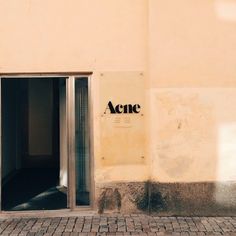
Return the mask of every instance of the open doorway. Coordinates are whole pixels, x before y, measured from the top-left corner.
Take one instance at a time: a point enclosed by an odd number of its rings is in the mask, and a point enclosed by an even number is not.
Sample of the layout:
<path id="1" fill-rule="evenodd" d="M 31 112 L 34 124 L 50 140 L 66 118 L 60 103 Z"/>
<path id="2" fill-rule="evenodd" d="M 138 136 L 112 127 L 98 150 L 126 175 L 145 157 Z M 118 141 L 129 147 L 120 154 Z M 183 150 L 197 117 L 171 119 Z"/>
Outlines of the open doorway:
<path id="1" fill-rule="evenodd" d="M 2 110 L 2 210 L 12 211 L 33 210 L 47 210 L 62 209 L 67 207 L 67 170 L 66 115 L 66 89 L 65 82 L 66 78 L 38 78 L 1 78 Z"/>

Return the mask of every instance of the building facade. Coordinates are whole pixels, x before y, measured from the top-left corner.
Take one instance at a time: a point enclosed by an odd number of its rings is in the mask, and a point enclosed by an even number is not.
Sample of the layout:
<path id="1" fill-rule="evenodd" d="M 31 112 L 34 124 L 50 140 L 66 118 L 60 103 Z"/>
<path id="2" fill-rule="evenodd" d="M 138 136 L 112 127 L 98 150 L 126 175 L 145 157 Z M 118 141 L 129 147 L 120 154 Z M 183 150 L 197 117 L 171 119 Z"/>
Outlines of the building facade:
<path id="1" fill-rule="evenodd" d="M 162 214 L 223 215 L 228 214 L 235 215 L 236 209 L 236 66 L 236 0 L 230 0 L 94 0 L 6 1 L 0 0 L 0 69 L 2 101 L 1 106 L 2 133 L 1 172 L 2 211 L 90 208 L 102 213 L 110 211 L 131 212 L 148 212 Z M 21 186 L 12 180 L 25 171 L 31 182 L 23 186 L 25 193 L 34 180 L 31 174 L 37 173 L 41 188 L 18 201 L 17 196 L 10 198 L 12 186 Z M 55 191 L 60 191 L 50 203 L 40 202 L 43 196 L 52 196 Z M 53 208 L 51 203 L 60 200 L 63 204 L 57 205 Z M 56 180 L 50 185 L 52 174 Z"/>

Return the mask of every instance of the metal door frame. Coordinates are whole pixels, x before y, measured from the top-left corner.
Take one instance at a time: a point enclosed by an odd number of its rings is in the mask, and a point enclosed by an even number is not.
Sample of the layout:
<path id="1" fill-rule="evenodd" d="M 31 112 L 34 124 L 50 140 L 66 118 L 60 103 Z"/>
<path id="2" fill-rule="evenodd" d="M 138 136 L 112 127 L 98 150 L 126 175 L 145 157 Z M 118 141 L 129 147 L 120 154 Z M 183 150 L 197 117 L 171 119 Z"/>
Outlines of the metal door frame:
<path id="1" fill-rule="evenodd" d="M 15 214 L 34 214 L 37 212 L 45 212 L 45 210 L 23 211 L 2 211 L 2 198 L 1 200 L 2 192 L 2 127 L 2 113 L 1 88 L 1 84 L 2 79 L 33 78 L 31 79 L 40 78 L 44 79 L 51 78 L 61 78 L 66 79 L 66 114 L 67 136 L 67 161 L 68 165 L 67 167 L 68 173 L 67 185 L 68 183 L 67 194 L 67 209 L 57 210 L 46 210 L 49 212 L 68 211 L 68 209 L 73 210 L 92 210 L 94 207 L 94 160 L 93 137 L 93 120 L 92 116 L 93 112 L 92 107 L 91 78 L 92 72 L 76 72 L 60 73 L 0 73 L 0 132 L 1 130 L 0 137 L 0 213 Z M 89 134 L 89 142 L 90 164 L 90 205 L 88 206 L 76 206 L 76 194 L 75 163 L 75 80 L 83 77 L 88 79 L 88 100 Z"/>
<path id="2" fill-rule="evenodd" d="M 92 107 L 91 83 L 91 76 L 85 75 L 79 75 L 77 76 L 69 76 L 69 79 L 67 81 L 67 103 L 68 101 L 67 107 L 68 123 L 67 121 L 68 127 L 68 151 L 69 161 L 68 166 L 69 164 L 69 183 L 68 181 L 69 193 L 68 204 L 72 210 L 79 209 L 94 209 L 94 174 L 93 141 L 93 130 Z M 76 206 L 76 191 L 75 156 L 75 80 L 86 77 L 88 80 L 88 100 L 89 134 L 89 139 L 90 167 L 89 166 L 90 174 L 90 192 L 89 196 L 90 204 L 89 206 Z"/>

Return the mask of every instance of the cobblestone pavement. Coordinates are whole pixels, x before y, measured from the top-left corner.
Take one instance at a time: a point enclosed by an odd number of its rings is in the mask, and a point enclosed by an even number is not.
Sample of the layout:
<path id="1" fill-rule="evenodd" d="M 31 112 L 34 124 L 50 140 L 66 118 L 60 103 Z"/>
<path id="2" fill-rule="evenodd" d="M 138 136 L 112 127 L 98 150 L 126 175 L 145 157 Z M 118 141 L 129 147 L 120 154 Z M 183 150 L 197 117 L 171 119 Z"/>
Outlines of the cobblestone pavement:
<path id="1" fill-rule="evenodd" d="M 182 236 L 193 235 L 236 235 L 236 217 L 158 217 L 152 216 L 131 214 L 133 215 L 98 215 L 88 216 L 68 217 L 40 218 L 16 218 L 0 219 L 0 235 L 37 236 L 61 235 L 66 236 L 81 235 L 85 236 L 106 235 L 148 235 L 152 236 L 163 235 L 178 235 Z"/>

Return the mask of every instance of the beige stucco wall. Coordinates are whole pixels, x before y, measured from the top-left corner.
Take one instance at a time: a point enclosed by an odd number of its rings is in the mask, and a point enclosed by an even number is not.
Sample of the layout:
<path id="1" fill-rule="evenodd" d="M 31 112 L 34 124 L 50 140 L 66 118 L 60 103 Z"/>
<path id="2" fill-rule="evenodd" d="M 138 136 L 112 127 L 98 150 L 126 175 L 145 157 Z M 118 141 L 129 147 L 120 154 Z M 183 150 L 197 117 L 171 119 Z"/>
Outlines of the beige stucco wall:
<path id="1" fill-rule="evenodd" d="M 130 181 L 144 181 L 148 179 L 164 182 L 185 182 L 231 180 L 236 180 L 232 170 L 236 169 L 234 134 L 236 115 L 235 103 L 236 97 L 236 18 L 236 0 L 230 0 L 121 0 L 74 0 L 68 1 L 62 0 L 40 1 L 24 0 L 20 1 L 14 0 L 6 1 L 0 0 L 0 72 L 38 72 L 75 71 L 93 71 L 92 86 L 94 125 L 95 182 Z M 146 97 L 146 163 L 139 165 L 135 163 L 124 166 L 103 166 L 100 162 L 101 155 L 100 126 L 100 103 L 102 95 L 99 91 L 99 79 L 100 73 L 106 71 L 117 71 L 121 75 L 129 71 L 144 71 L 146 84 L 143 91 Z"/>
<path id="2" fill-rule="evenodd" d="M 236 80 L 236 1 L 232 0 L 198 1 L 181 0 L 177 1 L 165 0 L 150 0 L 149 5 L 149 59 L 151 110 L 151 139 L 152 179 L 164 182 L 185 182 L 208 181 L 236 180 L 234 172 L 236 168 L 235 149 L 234 125 L 236 120 L 235 102 L 236 96 L 235 90 Z"/>
<path id="3" fill-rule="evenodd" d="M 31 1 L 25 0 L 20 2 L 18 1 L 0 2 L 0 16 L 1 20 L 0 27 L 1 36 L 0 43 L 0 72 L 48 72 L 89 71 L 93 72 L 92 81 L 93 112 L 94 122 L 94 148 L 95 182 L 100 183 L 114 181 L 142 181 L 147 180 L 149 173 L 149 168 L 147 163 L 140 165 L 135 163 L 124 166 L 120 165 L 110 166 L 105 166 L 101 165 L 100 118 L 100 91 L 99 81 L 100 73 L 110 71 L 116 72 L 121 76 L 131 71 L 137 72 L 145 72 L 147 65 L 147 46 L 148 30 L 147 26 L 148 16 L 148 5 L 146 0 L 111 0 L 91 0 L 85 1 L 81 0 L 63 1 Z M 145 74 L 144 79 L 149 79 Z"/>
<path id="4" fill-rule="evenodd" d="M 197 1 L 191 0 L 166 1 L 162 0 L 149 0 L 149 31 L 150 35 L 149 40 L 150 70 L 152 87 L 222 87 L 235 86 L 235 76 L 236 72 L 235 61 L 236 34 L 235 30 L 236 18 L 235 0 L 201 0 Z"/>
<path id="5" fill-rule="evenodd" d="M 0 49 L 1 55 L 0 59 L 1 71 L 79 71 L 110 70 L 144 70 L 146 62 L 146 47 L 147 30 L 146 26 L 147 18 L 147 2 L 144 0 L 121 0 L 117 1 L 113 0 L 75 0 L 67 1 L 63 0 L 37 1 L 26 0 L 20 1 L 15 0 L 9 1 L 1 1 L 0 13 L 1 21 L 0 26 L 1 38 Z"/>
<path id="6" fill-rule="evenodd" d="M 159 89 L 153 89 L 151 98 L 153 115 L 152 124 L 152 142 L 151 142 L 153 162 L 152 169 L 152 175 L 154 179 L 163 182 L 185 182 L 208 181 L 228 181 L 236 180 L 235 169 L 236 169 L 235 152 L 236 141 L 235 134 L 235 123 L 236 117 L 235 110 L 231 108 L 236 101 L 236 88 L 167 88 Z"/>

